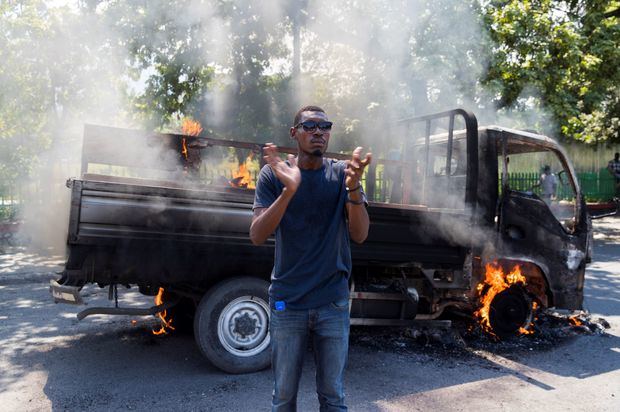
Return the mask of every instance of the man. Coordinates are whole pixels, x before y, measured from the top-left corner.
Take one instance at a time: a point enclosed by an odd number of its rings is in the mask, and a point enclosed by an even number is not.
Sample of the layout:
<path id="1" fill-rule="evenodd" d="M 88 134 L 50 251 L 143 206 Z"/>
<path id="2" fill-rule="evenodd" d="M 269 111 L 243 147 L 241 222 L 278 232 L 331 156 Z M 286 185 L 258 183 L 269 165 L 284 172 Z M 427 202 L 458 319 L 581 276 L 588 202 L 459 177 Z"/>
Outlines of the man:
<path id="1" fill-rule="evenodd" d="M 262 169 L 258 178 L 250 236 L 253 243 L 260 246 L 274 231 L 276 235 L 275 258 L 269 294 L 271 311 L 270 328 L 272 351 L 272 367 L 274 372 L 273 411 L 295 411 L 299 381 L 308 339 L 312 337 L 316 367 L 316 385 L 321 411 L 345 410 L 343 379 L 348 350 L 349 328 L 349 298 L 348 279 L 351 269 L 350 239 L 360 244 L 366 239 L 369 227 L 365 196 L 361 188 L 360 180 L 365 168 L 372 161 L 370 152 L 361 160 L 361 147 L 356 148 L 349 163 L 322 157 L 327 150 L 332 125 L 323 109 L 316 106 L 306 106 L 297 111 L 289 136 L 297 142 L 298 156 L 289 155 L 287 163 L 280 159 L 275 145 L 268 143 L 264 149 L 264 158 L 268 164 Z"/>
<path id="2" fill-rule="evenodd" d="M 543 173 L 540 177 L 538 185 L 541 187 L 541 197 L 547 205 L 551 205 L 551 201 L 555 199 L 557 190 L 557 179 L 555 175 L 551 172 L 551 168 L 549 165 L 545 165 L 543 169 Z"/>
<path id="3" fill-rule="evenodd" d="M 615 195 L 618 196 L 620 195 L 620 153 L 616 152 L 614 155 L 614 159 L 610 160 L 608 164 L 607 168 L 614 178 L 615 186 Z"/>

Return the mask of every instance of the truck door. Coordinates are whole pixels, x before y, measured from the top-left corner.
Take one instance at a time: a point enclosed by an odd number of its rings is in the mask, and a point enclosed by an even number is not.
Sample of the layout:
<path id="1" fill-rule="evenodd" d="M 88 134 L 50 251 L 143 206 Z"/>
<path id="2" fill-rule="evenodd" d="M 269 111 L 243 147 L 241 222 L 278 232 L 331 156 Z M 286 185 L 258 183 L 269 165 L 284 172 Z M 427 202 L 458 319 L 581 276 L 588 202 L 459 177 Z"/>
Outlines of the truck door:
<path id="1" fill-rule="evenodd" d="M 545 273 L 552 302 L 550 304 L 568 309 L 581 309 L 587 238 L 587 222 L 584 203 L 572 168 L 563 153 L 558 149 L 538 145 L 534 142 L 512 141 L 504 136 L 498 143 L 499 163 L 501 180 L 500 197 L 498 208 L 498 248 L 503 256 L 511 256 L 533 262 Z"/>

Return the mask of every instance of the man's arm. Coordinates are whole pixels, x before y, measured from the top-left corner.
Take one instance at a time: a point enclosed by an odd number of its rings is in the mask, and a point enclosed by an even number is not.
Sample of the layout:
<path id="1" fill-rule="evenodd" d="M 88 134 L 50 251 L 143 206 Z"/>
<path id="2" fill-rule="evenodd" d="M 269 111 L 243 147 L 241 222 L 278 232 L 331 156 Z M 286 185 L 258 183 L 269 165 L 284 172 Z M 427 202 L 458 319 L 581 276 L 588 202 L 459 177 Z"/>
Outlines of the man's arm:
<path id="1" fill-rule="evenodd" d="M 260 245 L 276 230 L 285 212 L 301 181 L 301 174 L 293 155 L 288 156 L 289 163 L 288 165 L 279 158 L 276 146 L 268 142 L 263 151 L 265 160 L 270 166 L 278 179 L 284 186 L 282 192 L 270 206 L 266 208 L 255 208 L 250 230 L 250 238 L 253 244 Z"/>
<path id="2" fill-rule="evenodd" d="M 345 184 L 349 191 L 347 194 L 348 198 L 346 205 L 348 217 L 350 238 L 357 243 L 363 243 L 366 239 L 368 235 L 369 225 L 369 218 L 360 187 L 360 180 L 366 166 L 370 163 L 372 155 L 368 152 L 362 161 L 360 155 L 362 148 L 358 146 L 354 151 L 350 162 L 349 162 L 345 171 L 346 175 Z"/>
<path id="3" fill-rule="evenodd" d="M 286 188 L 284 188 L 281 194 L 272 205 L 267 208 L 255 208 L 250 230 L 250 239 L 254 245 L 262 245 L 270 235 L 274 233 L 286 211 L 288 205 L 294 194 Z"/>
<path id="4" fill-rule="evenodd" d="M 366 207 L 363 201 L 363 197 L 360 190 L 356 190 L 358 191 L 348 194 L 350 200 L 357 203 L 346 202 L 349 226 L 349 231 L 351 239 L 357 243 L 363 243 L 367 238 L 369 227 L 369 218 Z M 358 205 L 357 202 L 361 202 Z"/>

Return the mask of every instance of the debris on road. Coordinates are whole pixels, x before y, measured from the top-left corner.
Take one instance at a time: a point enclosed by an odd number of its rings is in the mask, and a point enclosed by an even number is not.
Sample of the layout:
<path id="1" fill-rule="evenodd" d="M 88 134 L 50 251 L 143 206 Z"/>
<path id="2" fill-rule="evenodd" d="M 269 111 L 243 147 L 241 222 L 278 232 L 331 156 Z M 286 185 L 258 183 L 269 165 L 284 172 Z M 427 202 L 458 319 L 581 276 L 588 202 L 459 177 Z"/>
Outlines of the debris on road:
<path id="1" fill-rule="evenodd" d="M 484 332 L 480 326 L 472 320 L 467 318 L 437 321 L 430 323 L 421 322 L 407 329 L 386 327 L 380 328 L 356 327 L 351 329 L 351 344 L 387 352 L 403 353 L 434 352 L 455 356 L 462 356 L 473 351 L 482 349 L 494 353 L 508 353 L 547 350 L 567 342 L 579 335 L 606 335 L 605 330 L 611 327 L 604 318 L 595 317 L 584 311 L 566 311 L 550 309 L 536 312 L 530 328 L 532 334 L 520 334 L 500 339 Z"/>

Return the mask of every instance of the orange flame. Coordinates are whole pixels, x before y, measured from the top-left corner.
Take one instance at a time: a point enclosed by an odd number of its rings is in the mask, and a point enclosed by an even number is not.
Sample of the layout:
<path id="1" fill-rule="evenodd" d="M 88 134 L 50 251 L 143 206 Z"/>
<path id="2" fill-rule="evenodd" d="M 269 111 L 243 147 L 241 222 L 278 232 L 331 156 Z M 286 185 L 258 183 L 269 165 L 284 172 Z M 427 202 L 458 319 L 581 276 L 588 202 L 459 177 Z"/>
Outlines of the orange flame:
<path id="1" fill-rule="evenodd" d="M 182 124 L 182 134 L 189 136 L 198 136 L 203 130 L 203 129 L 199 122 L 193 120 L 189 118 L 185 118 Z M 188 151 L 185 136 L 182 139 L 182 149 L 181 153 L 182 153 L 185 159 L 188 159 Z"/>
<path id="2" fill-rule="evenodd" d="M 513 269 L 505 276 L 502 267 L 494 263 L 489 263 L 485 265 L 485 277 L 482 282 L 477 285 L 477 289 L 481 306 L 479 310 L 473 313 L 478 318 L 483 330 L 493 336 L 497 336 L 493 332 L 489 317 L 491 304 L 496 295 L 507 289 L 512 285 L 519 283 L 526 285 L 526 278 L 522 275 L 521 270 L 519 265 L 515 265 Z M 529 334 L 534 332 L 521 327 L 519 332 L 523 334 Z M 535 302 L 533 302 L 533 309 L 534 307 Z"/>
<path id="3" fill-rule="evenodd" d="M 182 138 L 182 150 L 181 152 L 186 160 L 188 159 L 188 152 L 186 142 L 186 138 Z"/>
<path id="4" fill-rule="evenodd" d="M 569 319 L 568 319 L 571 324 L 571 325 L 575 326 L 579 326 L 583 324 L 583 322 L 582 322 L 578 319 L 578 315 L 574 315 L 574 316 L 569 317 Z"/>
<path id="5" fill-rule="evenodd" d="M 168 330 L 176 330 L 172 325 L 173 318 L 167 319 L 167 310 L 162 310 L 164 311 L 158 312 L 156 316 L 160 319 L 161 324 L 161 328 L 158 330 L 151 330 L 154 335 L 168 334 Z M 163 300 L 164 288 L 160 287 L 158 293 L 154 299 L 155 305 L 159 305 L 163 304 Z"/>
<path id="6" fill-rule="evenodd" d="M 253 182 L 251 174 L 245 163 L 252 161 L 253 154 L 251 153 L 239 166 L 237 172 L 233 173 L 233 176 L 229 184 L 234 187 L 243 188 L 254 189 L 255 185 Z"/>
<path id="7" fill-rule="evenodd" d="M 185 118 L 182 124 L 182 132 L 184 135 L 193 136 L 198 136 L 203 130 L 203 129 L 199 122 L 193 120 L 188 118 Z"/>

